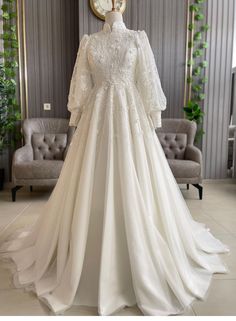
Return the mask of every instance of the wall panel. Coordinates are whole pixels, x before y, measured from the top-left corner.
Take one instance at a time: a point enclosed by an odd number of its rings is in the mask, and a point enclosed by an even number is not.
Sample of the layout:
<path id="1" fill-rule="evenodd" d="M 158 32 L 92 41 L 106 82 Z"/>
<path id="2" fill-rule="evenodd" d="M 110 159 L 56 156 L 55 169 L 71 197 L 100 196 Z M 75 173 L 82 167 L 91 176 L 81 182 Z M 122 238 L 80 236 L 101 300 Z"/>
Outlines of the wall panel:
<path id="1" fill-rule="evenodd" d="M 27 117 L 68 117 L 69 115 L 66 107 L 70 80 L 79 43 L 78 30 L 78 4 L 77 0 L 72 0 L 68 1 L 62 0 L 25 0 L 25 15 L 26 39 L 27 75 L 28 103 L 26 107 L 26 113 Z M 52 107 L 51 111 L 43 111 L 43 103 L 51 103 Z"/>
<path id="2" fill-rule="evenodd" d="M 232 63 L 233 36 L 234 24 L 234 12 L 235 0 L 208 0 L 207 15 L 207 21 L 211 28 L 208 32 L 207 39 L 209 43 L 209 47 L 206 58 L 209 62 L 209 66 L 206 71 L 208 79 L 206 86 L 206 98 L 204 102 L 204 109 L 205 113 L 204 124 L 204 129 L 206 133 L 203 138 L 204 178 L 223 178 L 227 177 L 228 128 L 229 124 L 230 106 L 230 99 Z"/>

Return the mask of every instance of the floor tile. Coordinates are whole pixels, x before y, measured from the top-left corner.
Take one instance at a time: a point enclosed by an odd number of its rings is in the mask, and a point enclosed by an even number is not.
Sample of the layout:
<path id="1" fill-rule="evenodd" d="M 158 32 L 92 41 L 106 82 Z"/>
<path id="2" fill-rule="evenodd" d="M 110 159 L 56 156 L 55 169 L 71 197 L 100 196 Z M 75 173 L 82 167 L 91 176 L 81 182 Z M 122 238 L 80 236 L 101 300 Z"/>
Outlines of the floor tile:
<path id="1" fill-rule="evenodd" d="M 93 307 L 79 306 L 72 306 L 71 308 L 65 311 L 63 315 L 68 316 L 98 316 L 97 308 Z"/>
<path id="2" fill-rule="evenodd" d="M 22 289 L 12 289 L 8 290 L 0 290 L 0 316 L 21 316 L 25 315 L 28 316 L 45 315 L 49 315 L 49 310 L 44 303 L 40 302 L 37 297 L 34 293 L 27 292 Z"/>
<path id="3" fill-rule="evenodd" d="M 219 223 L 215 221 L 208 217 L 202 216 L 198 216 L 200 217 L 193 218 L 197 221 L 205 224 L 207 228 L 209 228 L 211 233 L 215 236 L 222 234 L 227 234 L 225 233 L 229 232 L 226 228 Z"/>
<path id="4" fill-rule="evenodd" d="M 80 316 L 93 316 L 98 315 L 97 307 L 92 307 L 78 306 L 74 306 L 66 311 L 65 311 L 64 315 L 71 316 L 75 315 Z M 137 306 L 133 306 L 135 307 L 126 307 L 119 311 L 111 315 L 114 316 L 132 316 L 139 315 L 139 316 L 143 315 L 142 313 Z"/>
<path id="5" fill-rule="evenodd" d="M 12 274 L 10 270 L 1 262 L 0 263 L 0 290 L 11 289 L 15 288 L 12 282 Z"/>
<path id="6" fill-rule="evenodd" d="M 213 278 L 218 279 L 236 279 L 236 237 L 231 235 L 232 234 L 220 234 L 222 235 L 218 235 L 218 239 L 219 239 L 225 244 L 229 246 L 230 251 L 229 253 L 221 254 L 220 256 L 222 260 L 227 266 L 229 270 L 229 273 L 223 274 L 215 274 L 214 273 Z"/>
<path id="7" fill-rule="evenodd" d="M 118 312 L 117 312 L 112 315 L 117 316 L 143 316 L 143 314 L 139 308 L 138 308 L 136 304 L 134 307 L 126 307 Z"/>
<path id="8" fill-rule="evenodd" d="M 195 316 L 195 314 L 191 306 L 189 307 L 187 307 L 184 312 L 184 313 L 179 316 Z"/>
<path id="9" fill-rule="evenodd" d="M 236 285 L 236 280 L 223 280 L 213 279 L 206 297 L 205 301 L 196 301 L 192 304 L 193 310 L 198 316 L 236 316 L 236 297 L 235 293 Z"/>

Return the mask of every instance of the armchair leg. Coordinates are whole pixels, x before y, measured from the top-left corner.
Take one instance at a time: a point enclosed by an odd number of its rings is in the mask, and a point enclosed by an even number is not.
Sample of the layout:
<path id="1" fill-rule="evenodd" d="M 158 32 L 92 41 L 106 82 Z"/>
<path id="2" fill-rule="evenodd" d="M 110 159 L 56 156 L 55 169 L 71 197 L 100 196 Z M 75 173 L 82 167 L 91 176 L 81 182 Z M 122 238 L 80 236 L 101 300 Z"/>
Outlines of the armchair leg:
<path id="1" fill-rule="evenodd" d="M 189 190 L 189 184 L 185 184 L 187 185 L 187 190 Z"/>
<path id="2" fill-rule="evenodd" d="M 33 190 L 33 186 L 31 184 L 30 186 L 30 192 L 34 191 Z"/>
<path id="3" fill-rule="evenodd" d="M 191 184 L 198 189 L 199 193 L 199 199 L 202 200 L 203 188 L 201 185 L 197 184 Z"/>
<path id="4" fill-rule="evenodd" d="M 15 202 L 16 196 L 16 191 L 22 187 L 23 186 L 17 185 L 15 187 L 11 189 L 12 197 L 12 201 Z"/>

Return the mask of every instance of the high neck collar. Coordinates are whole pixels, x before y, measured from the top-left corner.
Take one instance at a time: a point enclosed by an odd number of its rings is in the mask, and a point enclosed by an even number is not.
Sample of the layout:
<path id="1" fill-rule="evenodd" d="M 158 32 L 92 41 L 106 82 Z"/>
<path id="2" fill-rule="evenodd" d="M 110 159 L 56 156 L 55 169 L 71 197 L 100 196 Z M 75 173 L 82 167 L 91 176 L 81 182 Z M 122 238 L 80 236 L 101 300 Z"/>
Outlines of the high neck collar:
<path id="1" fill-rule="evenodd" d="M 106 22 L 104 23 L 103 28 L 102 30 L 109 33 L 115 31 L 121 31 L 126 30 L 126 26 L 124 22 L 122 21 L 116 21 L 112 24 L 112 28 L 108 22 Z"/>

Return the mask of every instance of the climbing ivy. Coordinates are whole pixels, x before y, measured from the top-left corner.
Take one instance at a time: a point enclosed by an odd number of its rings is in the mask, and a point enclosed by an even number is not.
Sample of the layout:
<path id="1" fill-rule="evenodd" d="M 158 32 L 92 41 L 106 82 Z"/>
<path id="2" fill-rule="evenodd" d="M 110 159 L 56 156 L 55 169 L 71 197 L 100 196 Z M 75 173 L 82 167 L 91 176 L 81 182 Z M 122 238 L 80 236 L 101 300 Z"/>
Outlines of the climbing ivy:
<path id="1" fill-rule="evenodd" d="M 188 78 L 187 76 L 188 94 L 186 94 L 186 100 L 185 105 L 183 108 L 186 118 L 192 121 L 194 121 L 199 125 L 195 139 L 197 142 L 202 136 L 205 133 L 201 126 L 203 121 L 204 113 L 201 107 L 202 102 L 205 98 L 204 85 L 208 80 L 205 76 L 205 69 L 208 65 L 208 62 L 203 58 L 205 53 L 206 48 L 208 48 L 208 43 L 204 41 L 204 37 L 209 28 L 209 24 L 204 24 L 203 22 L 205 18 L 203 6 L 205 0 L 196 0 L 191 4 L 189 6 L 189 11 L 190 21 L 188 25 L 188 39 L 190 39 L 188 43 L 188 59 L 186 63 Z"/>
<path id="2" fill-rule="evenodd" d="M 16 72 L 18 68 L 18 51 L 17 30 L 15 20 L 17 14 L 15 10 L 15 0 L 4 0 L 2 5 L 0 8 L 0 18 L 3 23 L 3 30 L 0 36 L 0 38 L 3 43 L 3 50 L 0 51 L 0 154 L 8 147 L 15 147 L 15 143 L 22 137 L 22 134 L 16 131 L 15 128 L 16 122 L 21 119 L 21 114 L 19 110 L 19 105 L 16 96 Z"/>

